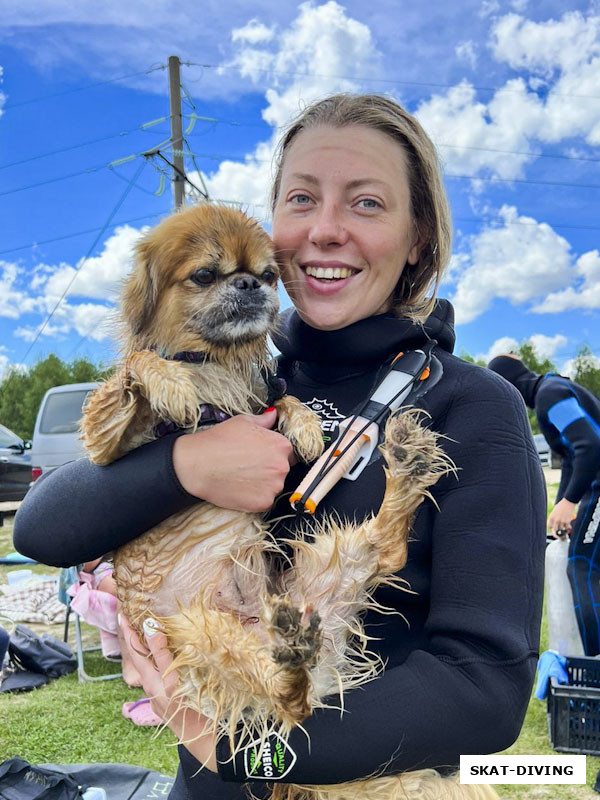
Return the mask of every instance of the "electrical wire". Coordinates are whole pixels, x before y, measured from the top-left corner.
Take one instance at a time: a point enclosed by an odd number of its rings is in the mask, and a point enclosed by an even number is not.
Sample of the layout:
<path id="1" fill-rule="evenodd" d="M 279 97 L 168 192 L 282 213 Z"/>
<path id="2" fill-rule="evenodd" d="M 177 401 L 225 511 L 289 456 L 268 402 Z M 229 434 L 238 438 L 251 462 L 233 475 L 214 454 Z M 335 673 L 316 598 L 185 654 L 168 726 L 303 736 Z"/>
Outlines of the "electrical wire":
<path id="1" fill-rule="evenodd" d="M 293 77 L 348 80 L 358 82 L 371 82 L 405 86 L 411 86 L 425 88 L 434 88 L 449 89 L 456 88 L 457 84 L 450 84 L 427 82 L 406 81 L 384 78 L 372 78 L 361 76 L 335 75 L 326 75 L 314 73 L 286 71 L 275 70 L 270 68 L 244 68 L 249 72 L 254 72 Z M 241 71 L 239 66 L 234 64 L 201 64 L 196 62 L 182 61 L 181 66 L 195 66 L 205 68 L 222 70 L 227 69 Z M 496 92 L 502 90 L 503 92 L 523 95 L 523 91 L 508 89 L 504 86 L 488 87 L 469 84 L 474 90 Z M 600 96 L 576 94 L 566 94 L 553 92 L 553 96 L 562 97 L 600 100 Z"/>
<path id="2" fill-rule="evenodd" d="M 142 71 L 121 76 L 80 87 L 77 87 L 27 100 L 17 103 L 12 103 L 3 107 L 3 111 L 10 110 L 19 107 L 39 102 L 56 97 L 86 90 L 113 83 L 142 75 L 150 74 L 158 70 L 166 70 L 168 65 L 162 64 Z"/>
<path id="3" fill-rule="evenodd" d="M 169 116 L 143 124 L 133 129 L 116 133 L 103 137 L 71 145 L 67 147 L 33 156 L 23 159 L 5 164 L 0 164 L 0 170 L 30 162 L 36 160 L 59 154 L 90 145 L 95 144 L 115 138 L 122 137 L 134 133 L 147 130 L 155 136 L 156 131 L 150 131 L 149 128 L 154 125 L 168 120 Z"/>
<path id="4" fill-rule="evenodd" d="M 120 208 L 146 165 L 146 161 L 144 159 L 139 165 L 133 177 L 113 208 L 108 217 L 87 253 L 75 269 L 75 272 L 65 288 L 62 294 L 44 321 L 27 350 L 22 360 L 25 364 L 31 351 L 62 302 L 65 298 L 68 292 L 84 265 L 90 257 L 105 231 L 107 230 L 111 223 L 113 218 Z"/>

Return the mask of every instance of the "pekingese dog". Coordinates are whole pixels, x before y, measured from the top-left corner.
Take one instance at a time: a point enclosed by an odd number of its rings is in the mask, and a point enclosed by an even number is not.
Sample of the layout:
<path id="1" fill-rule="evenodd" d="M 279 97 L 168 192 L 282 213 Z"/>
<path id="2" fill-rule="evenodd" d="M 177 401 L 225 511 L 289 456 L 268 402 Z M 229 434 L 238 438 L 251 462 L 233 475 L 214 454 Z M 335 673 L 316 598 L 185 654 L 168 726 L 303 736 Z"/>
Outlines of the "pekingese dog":
<path id="1" fill-rule="evenodd" d="M 414 411 L 391 417 L 386 429 L 387 488 L 380 512 L 360 525 L 326 520 L 309 540 L 291 540 L 285 558 L 259 514 L 225 510 L 202 501 L 172 517 L 115 552 L 115 574 L 122 611 L 140 634 L 144 618 L 155 617 L 166 633 L 178 672 L 180 701 L 211 718 L 219 735 L 228 735 L 234 750 L 277 729 L 284 735 L 334 694 L 372 678 L 383 666 L 367 649 L 360 612 L 374 604 L 373 591 L 382 583 L 399 583 L 393 575 L 405 565 L 408 533 L 415 510 L 434 483 L 451 468 L 433 433 L 420 425 Z M 324 445 L 317 416 L 295 398 L 281 394 L 269 362 L 267 336 L 276 324 L 278 268 L 270 239 L 257 222 L 238 211 L 206 204 L 185 209 L 164 220 L 138 243 L 134 272 L 127 278 L 122 295 L 123 357 L 114 375 L 89 398 L 81 427 L 88 455 L 96 464 L 106 464 L 174 428 L 192 431 L 235 414 L 252 414 L 274 404 L 278 412 L 278 430 L 288 437 L 299 459 L 309 463 L 319 456 Z M 339 787 L 344 796 L 365 797 L 386 781 L 386 797 L 405 797 L 406 774 L 401 785 L 392 776 Z M 433 783 L 428 771 L 409 774 L 419 791 L 410 797 L 426 798 L 422 786 Z M 298 787 L 277 786 L 274 792 L 318 794 Z M 334 799 L 338 787 L 322 787 L 324 796 Z M 460 797 L 477 797 L 464 786 Z M 437 776 L 436 781 L 449 789 L 451 784 Z"/>

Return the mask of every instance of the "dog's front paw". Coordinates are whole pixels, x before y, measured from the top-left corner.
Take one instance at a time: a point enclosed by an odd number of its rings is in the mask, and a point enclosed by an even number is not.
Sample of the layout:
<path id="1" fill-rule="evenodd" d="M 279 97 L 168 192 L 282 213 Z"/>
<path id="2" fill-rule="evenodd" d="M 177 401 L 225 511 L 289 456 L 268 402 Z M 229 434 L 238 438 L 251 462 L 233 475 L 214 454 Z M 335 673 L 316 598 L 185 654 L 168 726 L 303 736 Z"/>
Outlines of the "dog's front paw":
<path id="1" fill-rule="evenodd" d="M 278 413 L 278 429 L 291 443 L 298 458 L 305 463 L 309 463 L 315 460 L 323 453 L 324 445 L 319 417 L 296 398 L 292 396 L 287 395 L 275 403 Z"/>

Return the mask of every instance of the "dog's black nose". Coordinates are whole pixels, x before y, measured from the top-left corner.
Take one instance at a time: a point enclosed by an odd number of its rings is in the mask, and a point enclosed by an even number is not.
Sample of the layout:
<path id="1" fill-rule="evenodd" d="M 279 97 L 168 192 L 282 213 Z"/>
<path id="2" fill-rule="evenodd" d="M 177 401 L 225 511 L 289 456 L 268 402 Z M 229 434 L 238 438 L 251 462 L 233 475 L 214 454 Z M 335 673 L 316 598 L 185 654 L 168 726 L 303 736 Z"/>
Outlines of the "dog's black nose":
<path id="1" fill-rule="evenodd" d="M 251 275 L 250 274 L 236 276 L 233 280 L 233 284 L 235 288 L 244 291 L 260 289 L 260 283 L 257 278 Z"/>

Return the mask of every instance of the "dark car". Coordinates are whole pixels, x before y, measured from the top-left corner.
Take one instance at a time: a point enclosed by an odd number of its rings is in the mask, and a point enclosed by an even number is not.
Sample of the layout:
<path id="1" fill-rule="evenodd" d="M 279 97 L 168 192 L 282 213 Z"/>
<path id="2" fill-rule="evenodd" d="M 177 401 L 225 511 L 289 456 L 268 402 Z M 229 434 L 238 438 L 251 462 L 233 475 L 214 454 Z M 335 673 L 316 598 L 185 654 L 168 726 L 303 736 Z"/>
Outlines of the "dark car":
<path id="1" fill-rule="evenodd" d="M 28 490 L 31 480 L 31 442 L 23 440 L 12 431 L 0 424 L 0 501 L 21 501 Z"/>

